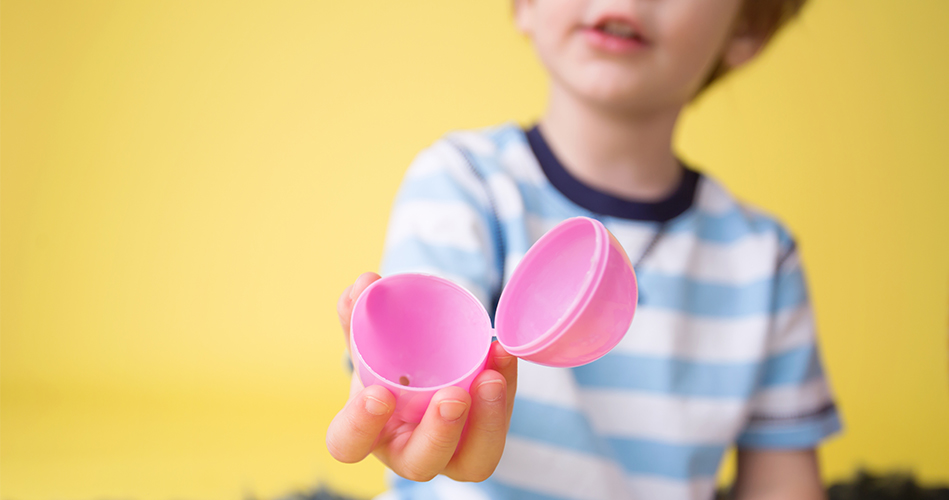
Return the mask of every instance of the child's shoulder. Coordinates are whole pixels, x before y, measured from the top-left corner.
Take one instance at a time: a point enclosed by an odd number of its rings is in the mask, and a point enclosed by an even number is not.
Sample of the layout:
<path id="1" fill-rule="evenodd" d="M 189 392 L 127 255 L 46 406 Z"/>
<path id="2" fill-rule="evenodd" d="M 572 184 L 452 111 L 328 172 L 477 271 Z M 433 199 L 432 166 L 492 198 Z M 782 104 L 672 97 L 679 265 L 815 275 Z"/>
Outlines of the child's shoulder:
<path id="1" fill-rule="evenodd" d="M 478 184 L 518 183 L 527 182 L 534 184 L 542 182 L 543 174 L 532 153 L 523 128 L 515 122 L 506 122 L 497 125 L 475 129 L 457 130 L 446 133 L 418 154 L 406 174 L 407 181 L 419 177 L 442 176 L 452 178 L 455 182 L 472 187 Z"/>
<path id="2" fill-rule="evenodd" d="M 532 161 L 532 156 L 523 131 L 516 123 L 510 122 L 493 126 L 468 130 L 456 130 L 447 133 L 419 152 L 405 173 L 396 202 L 398 204 L 408 200 L 424 200 L 464 204 L 487 213 L 492 205 L 500 201 L 506 201 L 517 192 L 517 186 L 524 178 L 535 177 L 540 170 Z"/>
<path id="3" fill-rule="evenodd" d="M 526 145 L 524 130 L 517 124 L 513 122 L 505 122 L 500 124 L 481 128 L 452 130 L 444 134 L 421 152 L 420 156 L 433 153 L 441 155 L 444 160 L 446 155 L 463 153 L 486 159 L 499 156 L 512 147 L 516 148 Z"/>
<path id="4" fill-rule="evenodd" d="M 499 156 L 511 148 L 518 148 L 526 146 L 525 130 L 515 122 L 505 122 L 491 126 L 473 129 L 451 131 L 442 137 L 438 142 L 445 142 L 464 149 L 473 154 L 483 157 Z"/>
<path id="5" fill-rule="evenodd" d="M 753 204 L 738 198 L 721 182 L 708 174 L 703 173 L 695 194 L 693 216 L 685 222 L 683 229 L 694 231 L 700 239 L 713 243 L 728 244 L 749 244 L 755 241 L 773 246 L 778 251 L 786 251 L 794 247 L 793 236 L 783 221 L 771 213 Z"/>

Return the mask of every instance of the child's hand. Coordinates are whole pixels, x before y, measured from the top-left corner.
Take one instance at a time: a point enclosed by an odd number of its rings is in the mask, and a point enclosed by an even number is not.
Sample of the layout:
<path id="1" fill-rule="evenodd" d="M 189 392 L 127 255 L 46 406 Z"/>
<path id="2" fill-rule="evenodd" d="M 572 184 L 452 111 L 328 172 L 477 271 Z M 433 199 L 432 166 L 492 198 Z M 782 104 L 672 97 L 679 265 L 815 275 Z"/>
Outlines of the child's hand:
<path id="1" fill-rule="evenodd" d="M 330 425 L 327 434 L 327 448 L 337 460 L 348 463 L 358 462 L 372 453 L 400 476 L 416 481 L 427 481 L 440 474 L 462 481 L 482 481 L 491 475 L 499 462 L 504 446 L 512 409 L 516 386 L 516 359 L 495 342 L 491 348 L 487 369 L 473 380 L 471 394 L 458 387 L 443 388 L 434 395 L 421 422 L 412 424 L 390 419 L 395 407 L 395 396 L 382 386 L 363 387 L 357 374 L 353 374 L 349 400 Z M 373 273 L 365 273 L 341 294 L 337 308 L 348 346 L 352 308 L 356 298 L 373 282 L 381 278 Z"/>

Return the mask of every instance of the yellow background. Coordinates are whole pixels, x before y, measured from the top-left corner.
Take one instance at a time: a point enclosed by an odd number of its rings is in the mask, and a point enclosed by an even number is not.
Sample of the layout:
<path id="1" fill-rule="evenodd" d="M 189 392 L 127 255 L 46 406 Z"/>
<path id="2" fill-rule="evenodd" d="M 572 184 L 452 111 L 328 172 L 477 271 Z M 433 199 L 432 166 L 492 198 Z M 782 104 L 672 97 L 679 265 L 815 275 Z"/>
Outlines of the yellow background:
<path id="1" fill-rule="evenodd" d="M 454 2 L 193 2 L 4 1 L 2 5 L 2 145 L 2 376 L 0 480 L 2 499 L 232 499 L 246 494 L 268 497 L 321 482 L 362 496 L 380 491 L 382 466 L 371 460 L 352 467 L 333 462 L 322 443 L 326 426 L 346 395 L 346 377 L 339 364 L 343 345 L 334 312 L 336 296 L 361 272 L 377 267 L 388 209 L 400 178 L 415 153 L 449 130 L 513 120 L 528 124 L 544 109 L 544 76 L 527 43 L 512 29 L 509 0 Z M 821 450 L 825 476 L 838 480 L 863 465 L 877 470 L 911 469 L 926 481 L 949 481 L 949 378 L 947 367 L 949 279 L 949 3 L 941 1 L 816 0 L 755 64 L 714 89 L 686 113 L 677 142 L 684 158 L 723 180 L 741 197 L 782 216 L 800 240 L 819 317 L 824 355 L 846 422 L 846 433 Z"/>

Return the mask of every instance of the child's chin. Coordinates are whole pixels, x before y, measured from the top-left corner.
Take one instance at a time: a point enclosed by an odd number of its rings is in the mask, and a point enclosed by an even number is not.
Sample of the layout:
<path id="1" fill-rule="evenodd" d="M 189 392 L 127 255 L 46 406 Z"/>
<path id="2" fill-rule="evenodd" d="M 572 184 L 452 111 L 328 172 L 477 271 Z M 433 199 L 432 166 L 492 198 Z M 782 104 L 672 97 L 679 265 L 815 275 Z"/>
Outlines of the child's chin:
<path id="1" fill-rule="evenodd" d="M 591 81 L 586 84 L 574 89 L 584 100 L 594 105 L 618 111 L 623 110 L 633 111 L 642 109 L 653 108 L 665 99 L 657 99 L 657 92 L 651 89 L 642 81 L 610 81 L 606 79 Z"/>

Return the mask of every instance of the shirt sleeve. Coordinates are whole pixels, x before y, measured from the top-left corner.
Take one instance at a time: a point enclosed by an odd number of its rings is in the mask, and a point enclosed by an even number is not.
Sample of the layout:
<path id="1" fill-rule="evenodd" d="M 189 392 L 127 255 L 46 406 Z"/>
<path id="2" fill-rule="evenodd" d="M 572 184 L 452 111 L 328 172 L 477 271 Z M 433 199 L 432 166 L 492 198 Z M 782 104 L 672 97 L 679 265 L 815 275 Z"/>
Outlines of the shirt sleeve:
<path id="1" fill-rule="evenodd" d="M 816 447 L 821 441 L 841 430 L 841 421 L 821 363 L 816 337 L 816 328 L 799 254 L 792 240 L 786 238 L 785 248 L 778 260 L 768 345 L 768 355 L 762 366 L 757 392 L 752 399 L 749 418 L 745 427 L 737 440 L 737 446 L 747 448 L 800 449 Z"/>
<path id="2" fill-rule="evenodd" d="M 490 312 L 501 281 L 498 250 L 497 223 L 483 176 L 458 146 L 446 138 L 419 154 L 408 169 L 395 200 L 391 213 L 380 271 L 382 275 L 410 272 L 426 273 L 448 279 L 470 291 Z"/>

